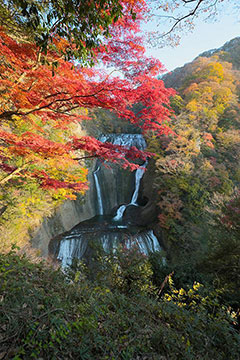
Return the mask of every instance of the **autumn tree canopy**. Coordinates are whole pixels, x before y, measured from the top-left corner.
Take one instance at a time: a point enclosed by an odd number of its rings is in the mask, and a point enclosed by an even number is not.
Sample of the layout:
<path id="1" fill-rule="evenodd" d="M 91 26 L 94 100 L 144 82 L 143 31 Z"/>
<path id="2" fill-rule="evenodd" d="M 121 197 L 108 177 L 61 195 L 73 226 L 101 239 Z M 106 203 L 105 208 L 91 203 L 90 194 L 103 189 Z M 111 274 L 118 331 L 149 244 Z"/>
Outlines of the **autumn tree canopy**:
<path id="1" fill-rule="evenodd" d="M 233 226 L 236 222 L 236 217 L 239 212 L 239 156 L 240 152 L 239 107 L 238 97 L 239 89 L 239 70 L 232 70 L 232 64 L 224 60 L 225 54 L 221 51 L 208 58 L 200 57 L 183 67 L 180 72 L 176 70 L 172 75 L 178 85 L 178 94 L 170 100 L 177 117 L 172 121 L 172 128 L 178 136 L 164 136 L 160 139 L 153 137 L 149 140 L 149 150 L 157 154 L 155 177 L 155 186 L 158 191 L 159 221 L 161 226 L 166 232 L 169 243 L 181 249 L 189 250 L 191 246 L 201 246 L 201 238 L 203 232 L 202 225 L 207 224 L 210 218 L 215 216 L 229 226 Z M 234 208 L 232 204 L 237 204 Z"/>
<path id="2" fill-rule="evenodd" d="M 163 68 L 158 60 L 145 58 L 142 40 L 138 34 L 140 22 L 145 17 L 146 5 L 142 0 L 120 2 L 121 14 L 117 17 L 110 13 L 109 25 L 100 22 L 101 12 L 109 14 L 108 8 L 104 9 L 105 5 L 113 6 L 114 2 L 103 1 L 99 3 L 99 20 L 96 24 L 97 32 L 102 31 L 101 40 L 102 45 L 96 46 L 95 38 L 91 51 L 98 60 L 105 65 L 121 71 L 122 76 L 113 76 L 102 69 L 84 67 L 79 62 L 67 61 L 65 55 L 77 52 L 76 59 L 80 54 L 77 41 L 81 42 L 87 52 L 89 48 L 83 38 L 78 38 L 78 33 L 85 32 L 80 28 L 84 22 L 88 22 L 88 15 L 82 15 L 82 20 L 75 32 L 73 18 L 57 22 L 58 26 L 49 32 L 47 52 L 29 35 L 20 36 L 3 23 L 0 33 L 1 63 L 0 86 L 1 105 L 0 112 L 1 127 L 0 131 L 1 139 L 1 162 L 0 167 L 2 172 L 0 182 L 2 186 L 7 186 L 13 182 L 21 183 L 36 182 L 46 189 L 65 189 L 64 195 L 70 196 L 76 191 L 83 191 L 87 188 L 85 168 L 78 165 L 80 159 L 87 157 L 95 157 L 118 163 L 133 170 L 137 166 L 129 160 L 137 157 L 146 158 L 147 155 L 134 148 L 129 150 L 106 143 L 102 143 L 92 137 L 76 137 L 77 124 L 88 117 L 88 109 L 101 107 L 113 111 L 120 117 L 142 127 L 143 131 L 152 130 L 159 134 L 170 132 L 167 124 L 171 113 L 169 106 L 169 98 L 174 92 L 170 89 L 166 89 L 162 81 L 157 80 L 156 76 Z M 26 2 L 11 1 L 17 12 L 9 13 L 14 22 L 14 26 L 28 28 L 35 17 L 40 19 L 35 24 L 34 32 L 39 33 L 39 27 L 45 31 L 62 11 L 78 11 L 77 2 L 66 1 L 62 10 L 58 1 L 37 2 Z M 141 109 L 136 113 L 130 108 L 137 103 L 141 103 Z M 45 18 L 47 7 L 50 3 L 52 18 Z M 88 36 L 96 36 L 92 27 Z M 62 32 L 61 27 L 68 29 L 69 33 Z M 91 5 L 88 11 L 95 13 L 95 8 L 91 10 Z M 9 3 L 2 2 L 2 8 Z M 76 42 L 73 32 L 78 39 Z"/>

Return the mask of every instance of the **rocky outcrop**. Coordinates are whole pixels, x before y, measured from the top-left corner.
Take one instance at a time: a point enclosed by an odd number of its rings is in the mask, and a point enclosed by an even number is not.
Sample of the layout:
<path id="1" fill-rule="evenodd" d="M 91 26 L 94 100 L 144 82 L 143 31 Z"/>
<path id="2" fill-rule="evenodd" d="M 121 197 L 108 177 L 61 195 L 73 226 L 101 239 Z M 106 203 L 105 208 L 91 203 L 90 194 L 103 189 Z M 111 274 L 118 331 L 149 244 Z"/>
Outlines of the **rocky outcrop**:
<path id="1" fill-rule="evenodd" d="M 156 208 L 154 202 L 150 201 L 144 206 L 141 206 L 137 207 L 133 205 L 129 205 L 126 209 L 124 213 L 124 220 L 128 223 L 138 226 L 146 226 L 150 225 L 157 219 Z"/>

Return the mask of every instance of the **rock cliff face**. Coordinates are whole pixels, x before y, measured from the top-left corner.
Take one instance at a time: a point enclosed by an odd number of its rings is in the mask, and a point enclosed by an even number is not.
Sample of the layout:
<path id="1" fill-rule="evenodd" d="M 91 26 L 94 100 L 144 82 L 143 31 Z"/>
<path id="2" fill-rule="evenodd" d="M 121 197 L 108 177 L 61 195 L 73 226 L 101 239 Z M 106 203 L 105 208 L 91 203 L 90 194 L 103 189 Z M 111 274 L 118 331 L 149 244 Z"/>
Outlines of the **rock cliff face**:
<path id="1" fill-rule="evenodd" d="M 101 193 L 101 197 L 103 205 L 103 214 L 110 214 L 114 208 L 118 207 L 121 204 L 128 204 L 130 201 L 134 187 L 134 176 L 129 170 L 125 170 L 121 168 L 117 165 L 112 164 L 110 168 L 106 163 L 106 166 L 102 165 L 98 173 L 98 179 Z M 96 214 L 100 214 L 99 209 L 97 202 L 96 203 Z"/>
<path id="2" fill-rule="evenodd" d="M 33 247 L 40 250 L 42 256 L 48 256 L 48 246 L 51 239 L 56 236 L 71 229 L 80 222 L 90 218 L 96 215 L 96 210 L 95 206 L 96 202 L 96 198 L 93 175 L 92 176 L 92 171 L 89 171 L 89 175 L 88 179 L 89 183 L 89 189 L 85 195 L 84 199 L 78 199 L 74 201 L 67 200 L 59 207 L 51 217 L 44 219 L 41 225 L 35 232 L 31 234 L 31 242 Z"/>
<path id="3" fill-rule="evenodd" d="M 89 180 L 89 189 L 83 199 L 80 198 L 74 201 L 67 200 L 59 207 L 51 217 L 44 219 L 40 227 L 35 232 L 31 234 L 31 243 L 33 247 L 40 250 L 42 256 L 48 256 L 48 247 L 50 240 L 60 234 L 70 230 L 79 223 L 89 219 L 99 214 L 98 194 L 97 193 L 94 173 L 98 167 L 98 163 L 96 162 L 89 171 L 88 182 Z M 98 173 L 98 180 L 101 190 L 101 196 L 103 204 L 103 214 L 110 214 L 112 210 L 117 208 L 121 204 L 125 204 L 129 203 L 132 195 L 132 190 L 134 187 L 134 176 L 130 171 L 122 169 L 117 165 L 111 165 L 111 167 L 105 164 Z M 122 191 L 118 191 L 118 189 L 122 189 Z"/>

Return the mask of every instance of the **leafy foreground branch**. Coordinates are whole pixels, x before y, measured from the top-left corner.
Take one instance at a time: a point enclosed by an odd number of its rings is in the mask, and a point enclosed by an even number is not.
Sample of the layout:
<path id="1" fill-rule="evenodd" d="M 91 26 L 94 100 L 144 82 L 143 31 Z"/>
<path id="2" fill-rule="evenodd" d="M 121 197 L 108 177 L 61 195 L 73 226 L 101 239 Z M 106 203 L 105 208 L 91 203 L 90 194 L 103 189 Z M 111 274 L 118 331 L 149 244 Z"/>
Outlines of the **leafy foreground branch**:
<path id="1" fill-rule="evenodd" d="M 64 276 L 61 271 L 49 268 L 44 263 L 33 264 L 24 256 L 18 256 L 13 252 L 6 255 L 0 255 L 0 324 L 0 359 L 7 359 L 104 359 L 142 359 L 239 359 L 240 336 L 232 327 L 233 320 L 229 317 L 225 308 L 219 305 L 217 300 L 203 294 L 203 287 L 196 283 L 187 290 L 182 289 L 178 290 L 174 287 L 171 276 L 169 278 L 169 288 L 162 298 L 157 297 L 158 290 L 151 281 L 153 273 L 149 261 L 134 250 L 118 251 L 114 256 L 103 256 L 93 263 L 95 268 L 90 271 L 80 264 L 77 270 Z M 94 272 L 94 280 L 90 280 Z"/>

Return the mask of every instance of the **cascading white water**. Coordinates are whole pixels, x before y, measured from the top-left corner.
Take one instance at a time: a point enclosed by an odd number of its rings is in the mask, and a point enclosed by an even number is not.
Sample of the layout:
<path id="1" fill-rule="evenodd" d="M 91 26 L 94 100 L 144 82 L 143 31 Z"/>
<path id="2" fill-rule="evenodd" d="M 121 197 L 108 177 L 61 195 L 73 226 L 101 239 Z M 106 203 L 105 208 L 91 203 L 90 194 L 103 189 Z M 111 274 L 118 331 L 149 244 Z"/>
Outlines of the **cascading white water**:
<path id="1" fill-rule="evenodd" d="M 141 134 L 106 134 L 99 136 L 99 141 L 104 142 L 109 142 L 115 145 L 119 145 L 124 146 L 127 148 L 133 147 L 133 146 L 139 149 L 139 150 L 143 150 L 146 148 L 146 144 L 145 140 Z"/>
<path id="2" fill-rule="evenodd" d="M 97 197 L 98 207 L 99 215 L 103 215 L 103 203 L 102 199 L 101 190 L 98 178 L 98 173 L 100 170 L 100 166 L 98 166 L 96 170 L 93 173 L 94 178 L 95 182 Z"/>
<path id="3" fill-rule="evenodd" d="M 160 251 L 161 249 L 157 239 L 152 230 L 148 230 L 141 227 L 132 227 L 121 221 L 126 207 L 131 205 L 138 206 L 137 201 L 140 187 L 140 183 L 147 165 L 147 160 L 135 173 L 135 186 L 132 197 L 128 205 L 121 205 L 118 209 L 114 219 L 105 214 L 102 195 L 101 183 L 98 177 L 101 171 L 101 164 L 97 162 L 96 169 L 93 173 L 95 181 L 98 206 L 98 213 L 100 217 L 93 218 L 79 224 L 65 235 L 60 241 L 56 240 L 56 256 L 62 263 L 63 268 L 71 265 L 74 258 L 81 259 L 89 256 L 89 252 L 91 247 L 90 243 L 98 243 L 106 253 L 115 250 L 121 243 L 128 247 L 136 246 L 143 254 L 147 255 L 151 252 Z M 139 134 L 111 134 L 107 135 L 103 135 L 98 139 L 103 142 L 105 141 L 128 147 L 134 146 L 141 150 L 145 150 L 146 144 L 144 138 Z M 118 187 L 116 191 L 122 191 Z"/>
<path id="4" fill-rule="evenodd" d="M 145 169 L 147 165 L 147 160 L 144 164 L 135 171 L 135 187 L 130 203 L 126 205 L 122 205 L 119 207 L 115 216 L 113 219 L 116 221 L 120 221 L 122 218 L 124 213 L 127 206 L 132 205 L 138 206 L 137 202 L 141 180 L 145 171 Z M 127 134 L 121 134 L 121 136 L 119 136 L 115 139 L 114 144 L 117 144 L 122 145 L 127 147 L 134 146 L 143 151 L 146 147 L 146 143 L 142 135 L 138 134 L 133 135 Z M 110 137 L 109 139 L 106 135 L 101 137 L 101 141 L 109 141 Z"/>
<path id="5" fill-rule="evenodd" d="M 135 177 L 135 188 L 130 204 L 133 205 L 138 205 L 137 202 L 139 191 L 140 186 L 140 182 L 142 178 L 145 171 L 145 169 L 147 165 L 147 160 L 141 167 L 136 170 Z"/>
<path id="6" fill-rule="evenodd" d="M 140 183 L 144 173 L 147 165 L 147 160 L 142 166 L 135 171 L 135 187 L 130 203 L 126 205 L 121 205 L 118 209 L 116 214 L 113 219 L 113 220 L 118 221 L 120 221 L 122 218 L 126 208 L 130 205 L 133 205 L 138 206 L 137 201 L 140 187 Z"/>
<path id="7" fill-rule="evenodd" d="M 144 150 L 146 148 L 146 144 L 145 140 L 141 134 L 107 134 L 99 136 L 99 141 L 104 142 L 109 142 L 115 145 L 119 145 L 123 146 L 127 148 L 135 147 L 140 150 Z M 114 218 L 115 221 L 118 221 L 122 219 L 123 214 L 125 210 L 128 205 L 133 205 L 137 206 L 137 200 L 139 192 L 140 184 L 141 179 L 144 173 L 145 169 L 147 165 L 147 160 L 140 168 L 136 170 L 135 175 L 135 188 L 130 203 L 127 205 L 121 205 L 118 209 L 116 214 Z M 94 178 L 95 182 L 98 206 L 99 215 L 103 215 L 104 211 L 103 200 L 98 176 L 100 175 L 101 163 L 93 173 Z"/>
<path id="8" fill-rule="evenodd" d="M 117 227 L 110 232 L 103 231 L 98 233 L 98 236 L 95 242 L 102 246 L 103 250 L 107 253 L 111 251 L 115 251 L 119 245 L 119 243 L 124 243 L 127 248 L 131 248 L 132 246 L 136 246 L 139 250 L 143 254 L 147 255 L 152 252 L 161 251 L 158 241 L 152 230 L 144 230 L 134 235 L 127 233 L 122 233 L 118 231 Z M 70 236 L 67 236 L 61 241 L 57 257 L 62 263 L 62 267 L 65 268 L 72 264 L 72 259 L 82 259 L 87 249 L 89 240 L 92 240 L 93 232 L 89 231 L 81 233 L 76 232 Z"/>
<path id="9" fill-rule="evenodd" d="M 160 251 L 161 249 L 158 241 L 152 230 L 149 230 L 144 233 L 141 234 L 141 233 L 137 236 L 135 241 L 136 241 L 141 252 L 147 255 L 151 252 L 153 252 Z"/>
<path id="10" fill-rule="evenodd" d="M 125 210 L 128 205 L 121 205 L 118 209 L 116 214 L 113 219 L 113 220 L 118 221 L 122 219 L 123 215 L 123 214 Z"/>
<path id="11" fill-rule="evenodd" d="M 65 268 L 68 266 L 72 264 L 72 260 L 75 258 L 81 259 L 83 256 L 86 250 L 88 243 L 82 238 L 81 234 L 77 234 L 73 231 L 70 235 L 66 236 L 60 243 L 59 251 L 57 257 L 57 259 L 61 261 L 62 263 L 62 267 Z"/>

